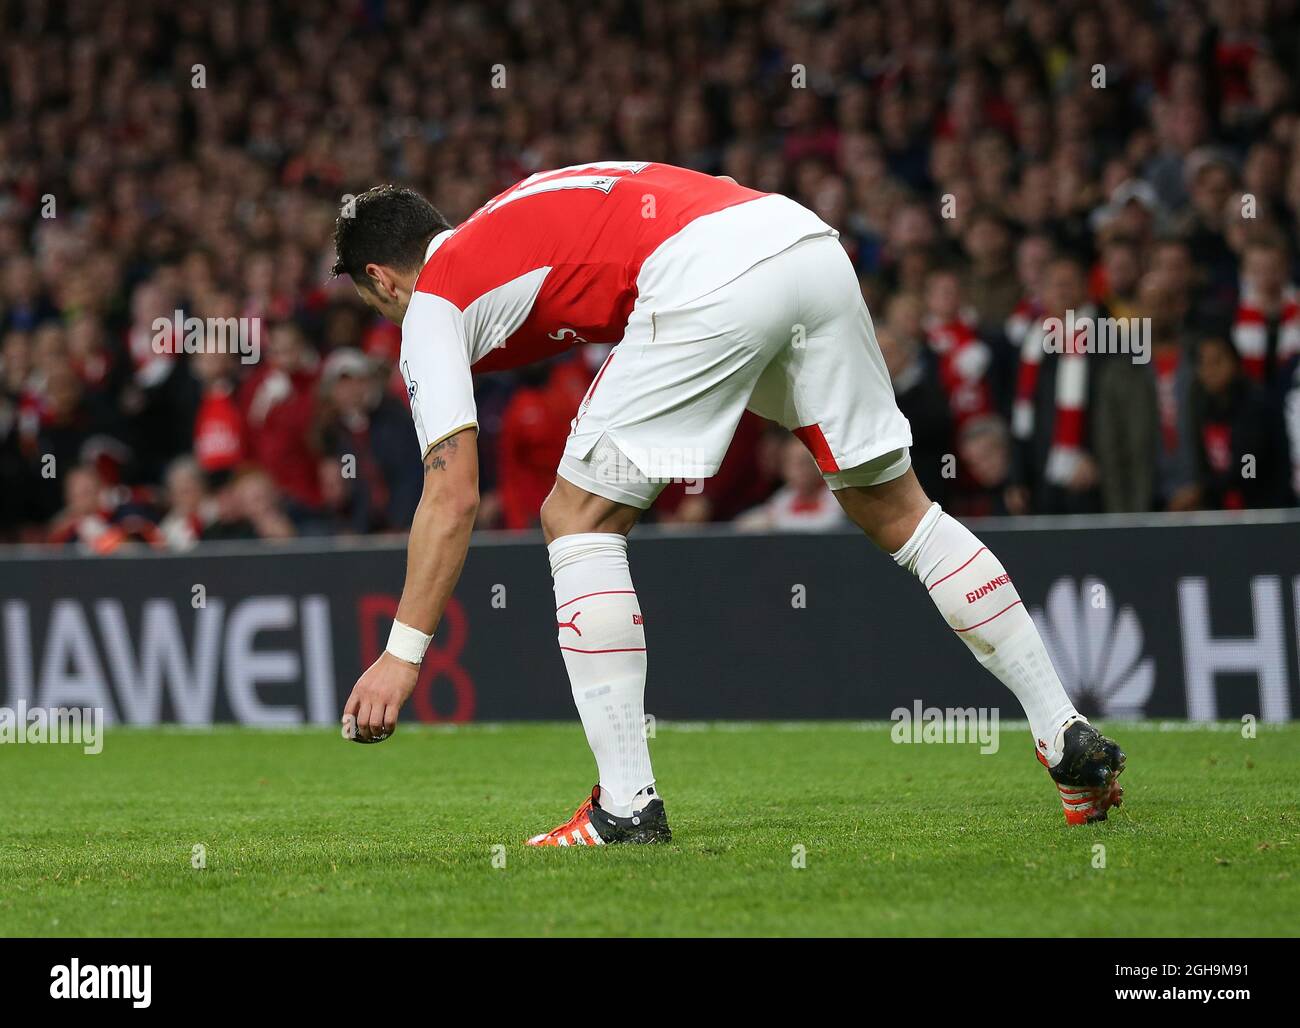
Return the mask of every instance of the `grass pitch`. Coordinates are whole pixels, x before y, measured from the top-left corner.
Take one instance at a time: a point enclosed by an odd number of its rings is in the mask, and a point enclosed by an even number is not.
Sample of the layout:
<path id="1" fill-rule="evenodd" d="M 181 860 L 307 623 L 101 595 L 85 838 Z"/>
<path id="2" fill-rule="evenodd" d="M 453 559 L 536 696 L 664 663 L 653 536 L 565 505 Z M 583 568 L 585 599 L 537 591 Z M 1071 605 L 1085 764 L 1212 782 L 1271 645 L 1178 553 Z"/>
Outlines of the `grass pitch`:
<path id="1" fill-rule="evenodd" d="M 98 757 L 71 746 L 0 745 L 0 935 L 936 935 L 1293 935 L 1300 931 L 1300 726 L 1264 727 L 1249 741 L 1234 727 L 1111 725 L 1129 756 L 1125 805 L 1105 824 L 1067 830 L 1050 780 L 1033 758 L 1025 731 L 1003 725 L 1001 752 L 982 757 L 974 745 L 894 745 L 885 724 L 661 725 L 651 748 L 676 839 L 671 846 L 528 850 L 521 840 L 565 820 L 589 789 L 595 773 L 577 724 L 403 729 L 380 747 L 348 744 L 333 730 L 110 730 Z M 197 844 L 206 849 L 206 868 L 191 866 Z"/>

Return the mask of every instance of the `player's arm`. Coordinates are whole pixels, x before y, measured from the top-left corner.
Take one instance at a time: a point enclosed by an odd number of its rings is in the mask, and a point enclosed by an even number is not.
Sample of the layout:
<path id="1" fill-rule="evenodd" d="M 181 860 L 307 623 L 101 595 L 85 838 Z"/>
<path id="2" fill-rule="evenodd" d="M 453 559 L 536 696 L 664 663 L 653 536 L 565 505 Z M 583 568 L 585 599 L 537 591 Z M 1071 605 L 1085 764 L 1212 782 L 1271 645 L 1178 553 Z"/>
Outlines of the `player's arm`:
<path id="1" fill-rule="evenodd" d="M 343 724 L 355 726 L 355 737 L 361 741 L 378 741 L 394 730 L 400 708 L 415 689 L 422 657 L 439 623 L 463 567 L 478 506 L 477 425 L 469 363 L 460 313 L 444 300 L 416 294 L 404 320 L 401 369 L 408 388 L 417 438 L 423 454 L 424 485 L 409 537 L 405 583 L 386 650 L 358 680 L 345 706 Z"/>
<path id="2" fill-rule="evenodd" d="M 434 633 L 462 569 L 478 507 L 478 464 L 475 428 L 467 427 L 430 446 L 424 456 L 424 488 L 414 517 L 408 545 L 406 579 L 396 619 L 430 636 Z"/>

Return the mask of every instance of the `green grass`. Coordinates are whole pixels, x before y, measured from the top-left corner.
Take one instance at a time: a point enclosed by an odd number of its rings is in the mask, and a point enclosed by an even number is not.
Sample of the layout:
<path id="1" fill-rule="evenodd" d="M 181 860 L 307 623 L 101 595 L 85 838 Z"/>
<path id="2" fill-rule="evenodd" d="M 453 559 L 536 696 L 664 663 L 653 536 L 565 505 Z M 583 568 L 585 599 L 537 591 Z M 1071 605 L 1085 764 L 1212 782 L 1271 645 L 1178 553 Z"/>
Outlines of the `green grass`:
<path id="1" fill-rule="evenodd" d="M 1052 784 L 1033 760 L 1025 730 L 1005 727 L 1000 753 L 982 757 L 973 745 L 893 745 L 886 725 L 837 724 L 676 726 L 661 723 L 652 750 L 676 838 L 671 846 L 529 851 L 520 840 L 567 818 L 595 777 L 577 725 L 481 726 L 458 730 L 405 728 L 383 746 L 353 746 L 332 731 L 110 730 L 98 757 L 69 746 L 0 745 L 0 935 L 1021 935 L 1292 935 L 1300 931 L 1300 726 L 1262 727 L 1253 741 L 1232 729 L 1112 725 L 1129 755 L 1125 806 L 1103 825 L 1066 829 Z M 191 868 L 192 846 L 206 846 L 207 869 Z M 806 847 L 806 869 L 791 867 L 795 846 Z M 493 846 L 505 845 L 506 868 L 493 867 Z M 1106 868 L 1092 867 L 1097 843 L 1105 846 Z"/>

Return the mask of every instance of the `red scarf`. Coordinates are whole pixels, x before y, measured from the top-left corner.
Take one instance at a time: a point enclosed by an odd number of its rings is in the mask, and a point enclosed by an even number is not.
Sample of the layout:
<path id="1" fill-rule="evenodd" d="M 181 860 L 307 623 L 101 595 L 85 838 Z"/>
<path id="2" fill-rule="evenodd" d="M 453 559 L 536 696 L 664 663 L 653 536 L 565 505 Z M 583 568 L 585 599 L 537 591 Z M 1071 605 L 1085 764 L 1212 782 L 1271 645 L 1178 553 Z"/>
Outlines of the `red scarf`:
<path id="1" fill-rule="evenodd" d="M 971 322 L 961 316 L 946 322 L 933 322 L 926 327 L 926 341 L 938 361 L 939 380 L 947 396 L 955 424 L 959 428 L 968 419 L 992 412 L 992 399 L 985 376 L 990 362 L 990 354 L 984 343 L 979 339 Z"/>
<path id="2" fill-rule="evenodd" d="M 1258 299 L 1243 291 L 1231 332 L 1233 344 L 1240 357 L 1243 370 L 1254 381 L 1263 382 L 1267 359 L 1269 317 L 1258 303 Z M 1274 367 L 1279 367 L 1291 357 L 1300 353 L 1300 306 L 1294 286 L 1288 286 L 1283 292 L 1278 317 L 1278 339 Z"/>
<path id="3" fill-rule="evenodd" d="M 1042 308 L 1038 301 L 1025 296 L 1018 303 L 1005 322 L 1004 331 L 1008 340 L 1017 347 L 1021 346 L 1036 320 L 1042 317 Z"/>
<path id="4" fill-rule="evenodd" d="M 1087 353 L 1081 350 L 1087 323 L 1093 319 L 1095 312 L 1089 305 L 1076 313 L 1073 337 L 1064 341 L 1055 383 L 1055 412 L 1052 443 L 1049 451 L 1046 472 L 1047 481 L 1063 486 L 1071 477 L 1083 452 L 1083 432 L 1088 390 Z M 1047 340 L 1043 319 L 1039 319 L 1026 335 L 1022 345 L 1011 429 L 1018 440 L 1030 440 L 1034 434 L 1035 406 L 1039 372 Z"/>

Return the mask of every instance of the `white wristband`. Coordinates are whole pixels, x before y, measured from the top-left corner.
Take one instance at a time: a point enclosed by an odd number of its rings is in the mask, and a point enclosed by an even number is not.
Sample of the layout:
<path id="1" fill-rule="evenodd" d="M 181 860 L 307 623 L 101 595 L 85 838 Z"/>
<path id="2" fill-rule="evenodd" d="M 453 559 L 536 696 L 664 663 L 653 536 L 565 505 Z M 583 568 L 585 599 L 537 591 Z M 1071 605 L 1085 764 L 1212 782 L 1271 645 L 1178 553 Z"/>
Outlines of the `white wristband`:
<path id="1" fill-rule="evenodd" d="M 386 651 L 401 660 L 419 666 L 433 637 L 397 620 L 394 620 L 386 647 Z"/>

